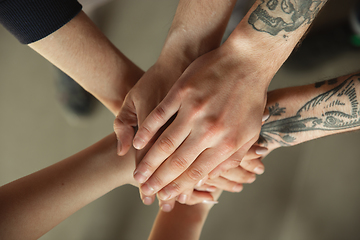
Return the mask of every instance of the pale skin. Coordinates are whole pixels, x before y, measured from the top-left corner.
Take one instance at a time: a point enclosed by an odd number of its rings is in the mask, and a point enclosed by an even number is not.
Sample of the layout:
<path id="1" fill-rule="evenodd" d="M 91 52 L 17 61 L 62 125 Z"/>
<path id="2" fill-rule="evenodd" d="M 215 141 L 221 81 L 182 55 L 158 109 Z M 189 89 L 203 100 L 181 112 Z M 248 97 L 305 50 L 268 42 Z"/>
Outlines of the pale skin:
<path id="1" fill-rule="evenodd" d="M 73 213 L 82 207 L 114 189 L 125 184 L 137 185 L 132 176 L 135 166 L 135 149 L 131 149 L 125 156 L 119 157 L 116 153 L 116 139 L 115 134 L 111 134 L 88 148 L 72 156 L 49 167 L 0 187 L 0 229 L 6 229 L 0 232 L 1 239 L 37 239 Z M 268 99 L 267 108 L 270 113 L 262 128 L 260 146 L 269 148 L 267 153 L 274 149 L 283 146 L 290 146 L 314 139 L 334 134 L 358 130 L 360 126 L 360 74 L 356 73 L 319 83 L 309 85 L 275 90 L 268 93 Z M 172 213 L 159 212 L 149 239 L 194 239 L 198 239 L 207 215 L 212 205 L 197 204 L 193 206 L 177 205 Z M 220 192 L 214 188 L 214 196 L 196 192 L 192 196 L 192 204 L 207 200 L 211 202 L 217 198 Z M 242 177 L 244 181 L 252 178 L 231 170 L 223 177 L 230 179 L 235 176 Z M 254 155 L 259 146 L 253 146 L 243 161 L 259 157 Z M 214 181 L 212 186 L 218 185 Z"/>
<path id="2" fill-rule="evenodd" d="M 0 239 L 37 239 L 75 212 L 96 199 L 118 187 L 127 184 L 138 185 L 131 175 L 135 168 L 135 149 L 130 149 L 127 154 L 121 157 L 116 154 L 116 137 L 113 133 L 84 150 L 68 158 L 48 167 L 0 187 L 0 211 L 1 215 L 0 222 Z M 183 227 L 189 224 L 186 234 L 198 236 L 200 232 L 208 212 L 219 195 L 220 190 L 216 190 L 217 183 L 213 183 L 215 198 L 208 192 L 195 191 L 187 202 L 192 205 L 206 201 L 208 206 L 197 205 L 193 207 L 177 206 L 182 211 L 176 211 L 170 215 L 159 214 L 158 218 L 181 222 Z M 163 220 L 156 220 L 161 222 L 156 223 L 153 230 L 157 235 L 168 234 L 170 229 L 161 227 Z M 187 222 L 187 217 L 191 212 L 194 221 Z M 241 176 L 245 182 L 252 176 L 246 175 Z M 182 239 L 174 235 L 171 239 Z M 229 188 L 234 183 L 229 180 Z M 173 230 L 180 226 L 172 225 Z M 241 181 L 236 183 L 241 184 Z"/>
<path id="3" fill-rule="evenodd" d="M 119 157 L 116 153 L 116 139 L 115 134 L 111 134 L 92 146 L 72 156 L 49 167 L 0 187 L 0 210 L 2 217 L 0 221 L 1 230 L 0 237 L 6 239 L 37 239 L 80 208 L 110 191 L 125 184 L 137 185 L 132 176 L 135 165 L 135 149 L 131 149 L 125 156 Z M 290 146 L 314 139 L 334 134 L 358 130 L 360 126 L 360 74 L 351 74 L 349 75 L 310 85 L 275 90 L 268 93 L 268 102 L 266 107 L 270 113 L 262 128 L 260 146 L 268 147 L 268 153 L 273 149 L 283 146 Z M 207 215 L 212 205 L 200 204 L 188 206 L 178 204 L 171 213 L 159 212 L 150 235 L 149 239 L 198 239 Z M 205 200 L 214 201 L 221 192 L 214 189 L 214 196 L 196 193 L 192 195 L 192 204 Z M 260 157 L 253 155 L 259 146 L 254 146 L 243 160 L 248 160 L 254 157 Z M 237 173 L 232 175 L 241 175 Z"/>
<path id="4" fill-rule="evenodd" d="M 52 228 L 64 219 L 85 205 L 115 188 L 124 184 L 135 184 L 131 174 L 135 168 L 135 151 L 133 147 L 124 157 L 116 156 L 116 136 L 112 134 L 85 150 L 54 165 L 21 179 L 15 181 L 0 188 L 1 201 L 0 210 L 2 217 L 0 221 L 1 229 L 8 229 L 1 232 L 1 238 L 12 239 L 37 238 Z M 30 46 L 79 82 L 107 106 L 113 113 L 118 111 L 125 95 L 137 80 L 142 76 L 143 72 L 116 49 L 84 14 L 81 13 L 62 28 L 47 37 L 32 44 Z M 242 191 L 242 184 L 252 182 L 256 179 L 253 170 L 257 167 L 264 168 L 261 162 L 254 161 L 244 168 L 239 167 L 222 175 L 218 181 L 212 181 L 197 187 L 197 189 L 212 192 L 218 187 L 234 192 Z M 208 193 L 194 190 L 192 198 L 187 199 L 186 204 L 193 204 L 207 200 L 212 203 L 213 197 Z M 164 201 L 160 208 L 168 211 L 172 209 L 174 203 Z M 53 204 L 64 206 L 59 213 Z M 83 41 L 92 37 L 95 41 Z M 81 68 L 76 66 L 78 62 L 82 62 Z M 98 79 L 103 79 L 99 83 Z"/>
<path id="5" fill-rule="evenodd" d="M 78 82 L 83 88 L 91 93 L 99 100 L 115 115 L 118 113 L 125 97 L 129 91 L 143 74 L 144 72 L 132 62 L 116 48 L 84 13 L 82 11 L 68 23 L 50 35 L 29 45 L 33 49 Z"/>
<path id="6" fill-rule="evenodd" d="M 28 45 L 33 49 L 62 70 L 74 79 L 87 90 L 101 101 L 112 113 L 117 114 L 119 111 L 125 96 L 137 81 L 146 81 L 147 76 L 151 76 L 151 72 L 169 77 L 173 74 L 177 74 L 175 70 L 167 72 L 156 67 L 151 68 L 143 78 L 140 77 L 145 73 L 121 53 L 103 34 L 82 11 L 68 23 L 58 30 L 50 35 L 40 40 Z M 174 45 L 179 45 L 178 48 L 169 48 L 169 51 L 163 51 L 161 59 L 165 60 L 165 56 L 171 59 L 168 55 L 175 54 L 174 49 L 178 51 L 187 47 L 183 43 L 189 42 L 184 38 L 196 38 L 196 34 L 191 35 L 185 34 L 182 35 L 184 42 L 173 41 L 173 35 L 169 33 L 168 42 L 173 42 Z M 214 48 L 220 43 L 220 38 L 211 40 L 208 44 L 199 45 L 198 54 L 202 54 L 210 49 Z M 151 102 L 156 103 L 152 106 L 155 107 L 162 97 L 148 94 L 145 92 L 140 95 L 142 99 L 146 99 L 149 107 Z M 209 26 L 210 29 L 218 35 L 222 35 L 222 30 L 226 21 L 219 19 L 219 27 Z M 118 136 L 133 134 L 133 129 L 124 128 L 116 131 Z M 252 162 L 248 169 L 254 178 L 253 170 L 257 167 L 263 168 L 262 162 Z M 150 196 L 142 196 L 144 203 L 150 204 L 155 200 L 155 195 Z M 174 206 L 174 201 L 168 204 L 165 202 L 160 205 Z M 228 190 L 234 189 L 223 184 L 224 188 Z M 234 191 L 239 192 L 240 186 L 236 186 Z M 171 66 L 180 66 L 173 62 Z M 178 36 L 175 30 L 171 32 Z M 182 65 L 182 70 L 187 65 Z M 170 61 L 163 61 L 169 64 Z M 138 153 L 139 156 L 144 153 Z"/>
<path id="7" fill-rule="evenodd" d="M 127 129 L 139 124 L 139 129 L 133 140 L 133 146 L 137 149 L 146 149 L 147 152 L 135 170 L 134 177 L 141 185 L 142 196 L 150 196 L 156 193 L 160 199 L 168 201 L 176 198 L 185 199 L 190 197 L 193 186 L 208 175 L 212 178 L 218 176 L 221 172 L 238 165 L 245 154 L 258 138 L 261 128 L 261 121 L 266 101 L 267 88 L 274 75 L 289 55 L 308 28 L 317 13 L 325 3 L 324 1 L 314 3 L 303 0 L 305 2 L 281 1 L 282 10 L 268 1 L 256 1 L 251 9 L 222 46 L 198 57 L 181 75 L 158 106 L 143 121 L 144 113 L 139 120 L 137 113 L 145 111 L 140 101 L 146 101 L 139 98 L 138 108 L 128 108 L 133 104 L 131 95 L 136 96 L 146 88 L 146 84 L 129 94 L 115 122 L 115 132 L 119 129 Z M 276 34 L 274 28 L 265 27 L 256 20 L 261 19 L 259 9 L 264 4 L 274 10 L 272 18 L 277 15 L 285 21 L 278 26 L 286 26 Z M 127 148 L 132 144 L 130 135 L 120 139 L 118 151 L 120 155 L 125 153 Z M 187 25 L 196 29 L 196 25 L 191 25 L 192 21 L 205 17 L 201 14 L 188 20 Z M 173 122 L 160 134 L 159 130 L 171 117 Z M 294 18 L 283 17 L 279 15 L 292 12 L 297 11 Z M 209 14 L 205 14 L 206 18 L 205 22 L 209 21 Z M 204 36 L 207 40 L 213 34 L 209 34 Z M 286 23 L 293 18 L 295 23 Z M 161 100 L 161 95 L 154 94 Z M 177 29 L 176 23 L 172 31 Z M 212 6 L 208 1 L 206 5 Z M 202 11 L 199 7 L 198 12 Z"/>
<path id="8" fill-rule="evenodd" d="M 315 139 L 335 134 L 352 131 L 356 131 L 360 129 L 360 74 L 356 73 L 313 84 L 274 90 L 268 93 L 266 109 L 264 116 L 265 121 L 260 134 L 261 140 L 251 148 L 245 156 L 242 162 L 251 162 L 250 159 L 259 160 L 267 155 L 274 149 L 286 146 L 292 146 Z M 171 226 L 175 224 L 171 219 L 161 218 L 159 214 L 155 224 L 165 224 L 162 226 Z M 195 217 L 191 217 L 193 213 L 189 212 L 191 222 L 195 222 L 200 226 L 206 217 L 200 214 Z M 169 239 L 171 232 L 170 230 L 161 233 L 168 238 L 156 238 L 159 239 Z M 173 215 L 179 210 L 176 205 Z M 204 205 L 195 205 L 201 207 L 207 207 Z M 185 232 L 181 231 L 177 234 L 181 234 Z"/>
<path id="9" fill-rule="evenodd" d="M 176 203 L 173 210 L 169 213 L 167 213 L 160 211 L 155 219 L 153 227 L 148 240 L 160 240 L 177 239 L 196 240 L 200 238 L 201 232 L 208 215 L 213 205 L 214 204 L 199 204 L 191 206 L 182 204 Z M 221 190 L 217 189 L 213 194 L 214 199 L 218 199 L 221 193 Z"/>
<path id="10" fill-rule="evenodd" d="M 360 127 L 360 115 L 358 102 L 360 102 L 360 75 L 358 73 L 348 75 L 309 85 L 279 89 L 272 91 L 268 93 L 268 102 L 266 106 L 266 112 L 269 113 L 269 117 L 264 124 L 260 133 L 260 139 L 250 150 L 244 158 L 246 160 L 255 159 L 259 159 L 259 154 L 253 154 L 261 146 L 262 152 L 260 159 L 264 157 L 276 148 L 295 145 L 315 139 L 335 134 L 351 131 L 357 131 Z"/>
<path id="11" fill-rule="evenodd" d="M 126 98 L 121 110 L 114 122 L 114 129 L 119 139 L 118 146 L 118 151 L 119 155 L 125 154 L 132 144 L 134 133 L 134 127 L 140 125 L 154 108 L 162 101 L 170 89 L 189 65 L 198 57 L 218 47 L 220 43 L 232 10 L 235 4 L 235 0 L 228 1 L 225 5 L 223 1 L 215 0 L 198 0 L 194 1 L 180 0 L 173 22 L 160 55 L 156 62 L 143 76 L 129 93 Z M 145 204 L 151 204 L 150 199 L 154 199 L 153 194 L 148 196 L 140 194 Z M 148 147 L 138 152 L 138 161 L 140 161 L 147 151 Z M 203 21 L 209 16 L 213 16 L 211 21 Z M 126 134 L 117 134 L 121 132 Z"/>

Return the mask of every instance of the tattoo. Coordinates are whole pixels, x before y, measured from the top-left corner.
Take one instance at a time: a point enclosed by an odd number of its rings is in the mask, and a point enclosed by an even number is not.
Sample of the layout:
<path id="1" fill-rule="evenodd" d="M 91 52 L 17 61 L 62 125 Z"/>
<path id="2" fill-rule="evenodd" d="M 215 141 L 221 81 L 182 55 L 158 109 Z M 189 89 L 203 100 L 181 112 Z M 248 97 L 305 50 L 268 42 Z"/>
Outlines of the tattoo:
<path id="1" fill-rule="evenodd" d="M 285 107 L 281 108 L 279 108 L 279 104 L 277 103 L 276 102 L 275 106 L 270 106 L 269 109 L 269 115 L 272 116 L 279 116 L 282 114 L 280 113 L 285 113 L 286 108 Z"/>
<path id="2" fill-rule="evenodd" d="M 334 79 L 328 80 L 315 83 L 315 88 L 319 88 L 325 84 L 327 83 L 328 85 L 332 85 L 337 83 L 337 79 L 336 78 Z"/>
<path id="3" fill-rule="evenodd" d="M 282 146 L 290 146 L 292 142 L 296 141 L 296 133 L 307 131 L 312 131 L 316 130 L 325 131 L 333 131 L 347 129 L 360 126 L 360 112 L 358 98 L 355 86 L 356 81 L 360 83 L 360 74 L 353 75 L 339 85 L 332 89 L 315 97 L 303 105 L 294 116 L 266 123 L 262 126 L 259 141 L 259 143 L 266 146 L 267 144 L 276 142 Z M 269 112 L 270 116 L 278 116 L 285 112 L 286 108 L 280 108 L 278 103 L 273 106 L 269 107 Z M 329 84 L 335 84 L 332 79 Z"/>
<path id="4" fill-rule="evenodd" d="M 247 22 L 256 30 L 261 32 L 265 32 L 275 36 L 281 31 L 289 32 L 293 32 L 303 24 L 310 24 L 313 20 L 325 2 L 324 0 L 261 0 L 260 4 L 251 14 Z"/>

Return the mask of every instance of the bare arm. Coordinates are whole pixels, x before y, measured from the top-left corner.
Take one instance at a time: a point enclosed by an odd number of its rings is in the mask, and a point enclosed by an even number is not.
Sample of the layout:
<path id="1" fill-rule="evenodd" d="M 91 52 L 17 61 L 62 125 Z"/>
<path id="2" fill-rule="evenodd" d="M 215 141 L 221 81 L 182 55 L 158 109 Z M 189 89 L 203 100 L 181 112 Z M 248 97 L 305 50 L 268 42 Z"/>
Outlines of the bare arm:
<path id="1" fill-rule="evenodd" d="M 160 62 L 166 61 L 172 63 L 172 67 L 175 69 L 181 70 L 181 74 L 190 63 L 200 56 L 210 51 L 219 47 L 223 35 L 236 1 L 237 0 L 230 0 L 226 2 L 219 0 L 180 0 L 170 29 L 159 59 Z"/>
<path id="2" fill-rule="evenodd" d="M 165 240 L 169 239 L 176 240 L 196 240 L 200 238 L 201 232 L 206 220 L 209 213 L 215 202 L 211 203 L 204 203 L 191 206 L 181 204 L 177 203 L 172 211 L 168 213 L 162 212 L 164 211 L 159 211 L 154 223 L 152 230 L 148 239 L 151 240 Z M 215 200 L 218 199 L 222 191 L 217 189 L 213 194 Z"/>
<path id="3" fill-rule="evenodd" d="M 139 68 L 121 53 L 104 35 L 84 13 L 80 12 L 77 16 L 61 28 L 48 36 L 36 42 L 29 44 L 30 47 L 43 56 L 66 73 L 97 98 L 111 111 L 115 114 L 117 114 L 127 93 L 142 75 L 143 71 Z"/>
<path id="4" fill-rule="evenodd" d="M 111 134 L 95 144 L 84 150 L 66 159 L 44 169 L 0 187 L 0 239 L 36 239 L 43 235 L 72 214 L 84 206 L 119 186 L 130 183 L 135 185 L 132 176 L 132 172 L 135 167 L 134 155 L 135 151 L 131 150 L 126 156 L 120 157 L 116 155 L 116 139 L 115 134 Z"/>
<path id="5" fill-rule="evenodd" d="M 208 212 L 202 209 L 201 209 L 203 204 L 200 204 L 191 206 L 175 203 L 174 209 L 170 212 L 159 211 L 155 221 L 150 235 L 148 240 L 154 240 L 179 239 L 194 240 L 199 239 L 203 225 L 204 225 Z"/>
<path id="6" fill-rule="evenodd" d="M 0 239 L 37 239 L 78 210 L 93 201 L 114 189 L 126 184 L 137 185 L 131 174 L 135 168 L 135 151 L 133 147 L 125 156 L 119 157 L 116 153 L 116 137 L 113 133 L 84 150 L 68 158 L 41 170 L 0 187 Z M 176 214 L 164 215 L 161 211 L 154 227 L 154 236 L 167 236 L 175 231 L 192 236 L 198 236 L 203 225 L 213 199 L 218 197 L 221 191 L 217 191 L 214 196 L 206 192 L 208 187 L 200 192 L 196 192 L 189 202 L 196 205 L 192 206 L 178 205 Z M 213 181 L 211 185 L 233 190 L 233 186 L 246 181 L 253 176 L 242 170 L 230 173 L 217 181 Z M 205 200 L 210 201 L 210 205 L 198 204 Z M 169 223 L 179 223 L 171 226 L 174 230 L 170 231 Z M 224 184 L 224 178 L 229 180 Z M 187 226 L 186 230 L 181 228 Z M 185 236 L 176 234 L 174 236 Z"/>

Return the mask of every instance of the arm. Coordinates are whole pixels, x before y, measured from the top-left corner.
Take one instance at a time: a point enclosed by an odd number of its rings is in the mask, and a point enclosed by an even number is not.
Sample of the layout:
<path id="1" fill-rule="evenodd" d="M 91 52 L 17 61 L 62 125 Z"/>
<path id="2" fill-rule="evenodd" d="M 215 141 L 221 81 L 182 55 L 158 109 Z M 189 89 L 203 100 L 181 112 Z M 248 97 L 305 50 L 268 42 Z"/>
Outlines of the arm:
<path id="1" fill-rule="evenodd" d="M 176 240 L 178 239 L 195 240 L 199 239 L 204 224 L 209 212 L 214 204 L 199 204 L 191 206 L 176 203 L 176 204 L 172 212 L 168 213 L 162 212 L 164 211 L 159 211 L 154 223 L 152 230 L 148 239 L 151 240 L 160 240 L 171 239 Z M 220 195 L 222 191 L 218 190 L 213 194 L 216 200 Z"/>
<path id="2" fill-rule="evenodd" d="M 266 155 L 271 151 L 279 147 L 292 146 L 314 139 L 345 132 L 358 130 L 360 127 L 360 114 L 359 110 L 360 94 L 360 74 L 353 74 L 309 85 L 280 89 L 275 90 L 268 93 L 268 97 L 267 110 L 270 116 L 261 129 L 260 137 L 258 143 L 252 149 L 256 148 L 259 146 L 268 148 L 263 154 Z M 247 155 L 246 159 L 256 158 L 250 151 Z"/>
<path id="3" fill-rule="evenodd" d="M 142 75 L 143 71 L 139 68 L 121 53 L 104 35 L 84 13 L 80 12 L 77 16 L 58 30 L 44 38 L 28 45 L 33 49 L 66 73 L 97 98 L 111 111 L 115 114 L 117 114 L 123 102 L 123 100 L 128 92 Z"/>
<path id="4" fill-rule="evenodd" d="M 135 167 L 134 154 L 134 150 L 129 151 L 128 155 L 121 157 L 117 156 L 116 151 L 116 139 L 115 134 L 111 134 L 88 148 L 66 159 L 46 168 L 27 176 L 7 184 L 0 188 L 0 230 L 0 239 L 36 239 L 43 235 L 69 216 L 84 206 L 117 187 L 129 183 L 135 185 L 132 176 L 132 172 Z"/>
<path id="5" fill-rule="evenodd" d="M 137 185 L 131 174 L 135 167 L 135 149 L 131 149 L 125 156 L 119 157 L 116 153 L 116 138 L 114 133 L 110 135 L 84 150 L 68 158 L 41 170 L 0 187 L 0 230 L 0 239 L 37 239 L 76 211 L 110 191 L 125 184 Z M 179 204 L 177 213 L 170 215 L 159 214 L 159 219 L 155 225 L 155 236 L 168 234 L 169 221 L 180 223 L 184 226 L 191 223 L 186 230 L 191 234 L 199 234 L 203 225 L 208 212 L 214 199 L 212 195 L 204 191 L 209 190 L 213 193 L 215 185 L 234 192 L 234 183 L 237 187 L 241 182 L 247 182 L 253 175 L 239 168 L 223 176 L 224 180 L 210 182 L 208 186 L 200 192 L 195 191 L 189 203 L 197 205 L 187 207 Z M 197 204 L 205 201 L 211 204 Z M 177 227 L 178 231 L 187 232 Z M 193 216 L 190 220 L 186 216 Z M 214 194 L 215 199 L 219 196 Z"/>
<path id="6" fill-rule="evenodd" d="M 260 143 L 265 146 L 269 144 L 279 147 L 296 145 L 306 141 L 339 133 L 358 130 L 360 126 L 360 114 L 359 110 L 360 92 L 360 74 L 349 75 L 310 85 L 276 90 L 269 93 L 269 101 L 267 105 L 269 111 L 270 117 L 262 127 Z"/>
<path id="7" fill-rule="evenodd" d="M 229 0 L 225 5 L 223 0 L 180 0 L 170 29 L 159 57 L 155 64 L 149 69 L 129 93 L 114 123 L 114 129 L 118 136 L 119 140 L 118 153 L 121 155 L 125 154 L 132 144 L 134 134 L 133 127 L 140 125 L 148 115 L 160 102 L 165 97 L 169 90 L 179 78 L 186 68 L 198 57 L 216 48 L 220 45 L 221 40 L 236 0 Z M 117 134 L 126 132 L 128 134 Z"/>
<path id="8" fill-rule="evenodd" d="M 228 1 L 226 5 L 222 0 L 180 0 L 171 27 L 160 55 L 155 64 L 151 67 L 131 90 L 127 96 L 121 109 L 114 122 L 114 130 L 119 140 L 117 149 L 119 155 L 125 154 L 132 144 L 134 133 L 133 127 L 140 126 L 150 112 L 158 105 L 191 62 L 200 56 L 216 48 L 220 45 L 221 40 L 231 13 L 236 1 L 234 0 Z M 142 159 L 147 150 L 146 148 L 139 152 L 137 157 L 138 161 Z M 143 200 L 145 195 L 141 195 Z M 207 20 L 211 17 L 211 21 Z"/>
<path id="9" fill-rule="evenodd" d="M 225 162 L 234 152 L 239 151 L 239 162 L 258 137 L 261 127 L 261 120 L 266 101 L 266 91 L 271 79 L 289 55 L 316 15 L 325 2 L 308 0 L 288 1 L 258 0 L 253 6 L 228 39 L 222 46 L 200 57 L 190 65 L 175 84 L 161 103 L 152 112 L 142 124 L 134 138 L 134 147 L 141 150 L 165 123 L 172 117 L 176 116 L 174 120 L 156 141 L 137 167 L 135 178 L 138 182 L 143 183 L 140 190 L 145 194 L 150 195 L 158 192 L 159 199 L 167 200 L 175 197 L 187 189 L 191 189 L 194 184 L 210 173 L 210 177 L 218 174 L 218 169 L 223 169 L 222 163 L 233 167 L 237 162 Z"/>

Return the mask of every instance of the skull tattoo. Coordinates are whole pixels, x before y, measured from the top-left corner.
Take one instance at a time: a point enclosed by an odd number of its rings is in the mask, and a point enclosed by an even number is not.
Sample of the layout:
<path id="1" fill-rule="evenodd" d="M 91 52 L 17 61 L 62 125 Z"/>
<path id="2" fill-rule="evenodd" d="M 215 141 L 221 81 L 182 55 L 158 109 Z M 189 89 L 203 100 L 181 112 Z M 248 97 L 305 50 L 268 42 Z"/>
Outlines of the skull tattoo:
<path id="1" fill-rule="evenodd" d="M 262 32 L 266 32 L 274 36 L 283 30 L 287 32 L 291 32 L 295 30 L 304 23 L 309 23 L 313 20 L 320 9 L 322 4 L 321 0 L 262 0 L 262 2 L 252 13 L 248 19 L 248 23 L 252 25 L 254 29 Z"/>

